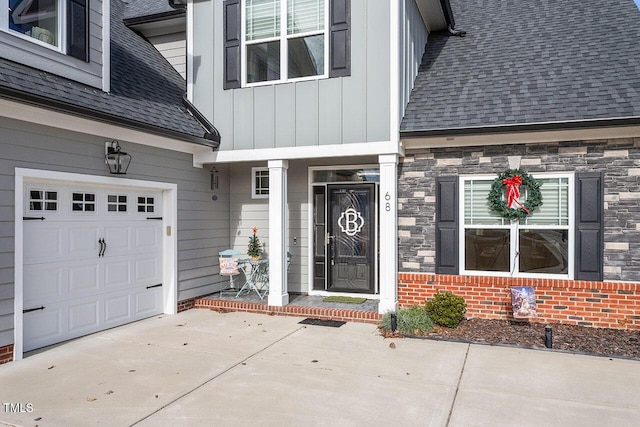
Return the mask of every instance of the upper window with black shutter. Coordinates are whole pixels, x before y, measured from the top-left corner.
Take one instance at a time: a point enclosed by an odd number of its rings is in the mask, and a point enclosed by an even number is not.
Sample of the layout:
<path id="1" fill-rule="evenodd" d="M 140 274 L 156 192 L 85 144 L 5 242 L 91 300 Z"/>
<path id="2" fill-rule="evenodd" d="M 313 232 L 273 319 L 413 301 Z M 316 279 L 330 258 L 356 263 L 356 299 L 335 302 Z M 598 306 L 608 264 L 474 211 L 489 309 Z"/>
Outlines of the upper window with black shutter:
<path id="1" fill-rule="evenodd" d="M 224 60 L 225 80 L 225 89 L 247 86 L 260 85 L 349 75 L 348 45 L 350 41 L 349 22 L 349 0 L 225 0 L 224 9 L 225 56 Z M 332 70 L 334 64 L 341 70 L 337 73 Z"/>
<path id="2" fill-rule="evenodd" d="M 9 33 L 45 47 L 54 49 L 87 62 L 89 61 L 88 50 L 88 0 L 7 0 L 8 4 L 6 19 L 3 17 L 4 13 L 0 13 L 1 22 L 0 29 L 7 29 Z"/>

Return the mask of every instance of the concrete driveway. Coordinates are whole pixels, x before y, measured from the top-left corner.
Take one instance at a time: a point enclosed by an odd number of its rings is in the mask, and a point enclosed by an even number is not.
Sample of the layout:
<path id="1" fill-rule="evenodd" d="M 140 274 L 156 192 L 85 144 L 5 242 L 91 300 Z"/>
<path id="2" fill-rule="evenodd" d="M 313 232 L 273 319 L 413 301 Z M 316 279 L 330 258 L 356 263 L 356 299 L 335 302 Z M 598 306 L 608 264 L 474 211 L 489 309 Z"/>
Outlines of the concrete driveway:
<path id="1" fill-rule="evenodd" d="M 175 316 L 161 316 L 78 339 L 0 367 L 0 425 L 43 426 L 369 426 L 387 425 L 402 426 L 568 426 L 637 425 L 640 421 L 640 362 L 552 352 L 411 339 L 383 339 L 372 325 L 351 323 L 338 328 L 300 325 L 300 318 L 191 310 Z"/>

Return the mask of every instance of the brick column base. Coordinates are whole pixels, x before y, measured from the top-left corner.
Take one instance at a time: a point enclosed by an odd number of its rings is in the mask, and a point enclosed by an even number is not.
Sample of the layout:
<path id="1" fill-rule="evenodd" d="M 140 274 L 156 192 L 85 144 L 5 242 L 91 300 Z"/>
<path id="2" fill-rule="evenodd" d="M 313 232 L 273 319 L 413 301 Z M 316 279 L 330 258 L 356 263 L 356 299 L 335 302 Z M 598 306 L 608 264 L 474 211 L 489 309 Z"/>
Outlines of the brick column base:
<path id="1" fill-rule="evenodd" d="M 9 344 L 0 348 L 0 364 L 8 363 L 13 361 L 14 355 L 13 356 L 14 348 L 14 344 Z"/>
<path id="2" fill-rule="evenodd" d="M 195 302 L 197 298 L 192 298 L 184 300 L 178 302 L 177 312 L 179 313 L 185 311 L 192 309 L 195 307 Z"/>

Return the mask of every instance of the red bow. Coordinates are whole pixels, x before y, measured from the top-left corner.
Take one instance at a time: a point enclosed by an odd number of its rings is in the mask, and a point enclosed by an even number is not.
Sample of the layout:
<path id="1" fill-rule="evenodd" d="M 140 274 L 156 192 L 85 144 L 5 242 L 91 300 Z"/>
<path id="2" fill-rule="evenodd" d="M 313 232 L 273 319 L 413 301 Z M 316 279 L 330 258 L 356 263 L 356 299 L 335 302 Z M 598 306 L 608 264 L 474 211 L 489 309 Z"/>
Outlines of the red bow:
<path id="1" fill-rule="evenodd" d="M 529 214 L 531 212 L 517 200 L 520 196 L 519 187 L 522 183 L 522 179 L 520 175 L 515 175 L 511 178 L 502 179 L 503 184 L 507 185 L 507 203 L 509 208 L 512 208 L 513 203 L 515 203 L 525 211 Z"/>

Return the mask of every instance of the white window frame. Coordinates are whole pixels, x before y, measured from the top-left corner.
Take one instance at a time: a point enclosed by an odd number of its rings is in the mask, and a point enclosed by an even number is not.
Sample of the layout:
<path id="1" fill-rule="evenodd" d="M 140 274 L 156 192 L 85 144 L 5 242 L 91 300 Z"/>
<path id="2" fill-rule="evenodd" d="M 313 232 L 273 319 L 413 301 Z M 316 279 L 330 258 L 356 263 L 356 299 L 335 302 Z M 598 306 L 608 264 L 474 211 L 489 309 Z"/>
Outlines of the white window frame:
<path id="1" fill-rule="evenodd" d="M 265 167 L 253 167 L 251 170 L 251 193 L 252 199 L 268 199 L 270 194 L 259 194 L 257 190 L 264 190 L 256 186 L 256 176 L 259 171 L 261 173 L 266 171 L 269 176 L 269 168 Z M 269 190 L 269 188 L 266 189 Z"/>
<path id="2" fill-rule="evenodd" d="M 241 0 L 241 63 L 242 87 L 251 87 L 271 85 L 281 83 L 307 81 L 325 79 L 329 77 L 329 0 L 325 0 L 324 27 L 323 31 L 314 31 L 303 33 L 288 35 L 287 30 L 287 14 L 288 4 L 287 0 L 280 0 L 280 36 L 248 41 L 246 39 L 246 0 Z M 288 40 L 291 38 L 299 38 L 320 34 L 324 34 L 324 74 L 288 79 Z M 261 82 L 247 83 L 247 45 L 263 43 L 280 40 L 280 79 Z"/>
<path id="3" fill-rule="evenodd" d="M 568 179 L 568 225 L 521 225 L 518 220 L 507 225 L 465 225 L 465 219 L 464 190 L 466 181 L 472 180 L 476 181 L 487 180 L 492 181 L 496 179 L 496 175 L 464 175 L 459 177 L 458 213 L 459 217 L 459 257 L 459 275 L 482 276 L 509 277 L 536 278 L 563 279 L 573 279 L 575 262 L 575 182 L 573 173 L 530 173 L 531 177 L 535 179 L 547 179 L 564 178 Z M 540 230 L 541 229 L 566 229 L 568 233 L 568 274 L 553 274 L 522 272 L 518 272 L 518 230 L 524 228 Z M 509 255 L 511 271 L 507 272 L 502 272 L 479 270 L 469 270 L 465 268 L 466 263 L 465 254 L 465 233 L 466 229 L 510 229 L 510 255 Z"/>
<path id="4" fill-rule="evenodd" d="M 130 195 L 123 192 L 113 191 L 108 191 L 105 195 L 105 211 L 107 215 L 128 215 L 130 212 L 130 205 L 129 207 L 130 199 Z M 116 202 L 110 202 L 109 199 L 110 196 L 114 196 L 116 198 Z M 125 202 L 120 202 L 120 197 L 124 197 L 126 198 Z M 110 212 L 109 208 L 110 206 L 114 206 L 115 210 Z M 126 206 L 124 211 L 119 210 L 120 206 Z"/>
<path id="5" fill-rule="evenodd" d="M 66 10 L 67 0 L 57 0 L 57 32 L 56 36 L 58 41 L 58 45 L 52 45 L 9 28 L 9 0 L 0 0 L 6 2 L 6 7 L 0 7 L 0 31 L 5 32 L 11 35 L 34 44 L 44 47 L 66 55 L 67 35 L 66 29 L 67 25 L 67 15 Z"/>
<path id="6" fill-rule="evenodd" d="M 61 210 L 60 192 L 57 188 L 46 186 L 29 186 L 27 189 L 25 199 L 24 197 L 25 204 L 24 208 L 25 212 L 32 214 L 43 214 L 45 213 L 49 215 L 53 214 L 57 214 Z M 43 192 L 43 199 L 31 199 L 30 194 L 31 191 Z M 31 209 L 31 201 L 42 202 L 42 209 Z M 47 210 L 46 207 L 47 202 L 55 202 L 56 206 L 56 210 Z M 46 197 L 46 193 L 56 193 L 56 197 L 57 197 L 55 201 Z"/>

